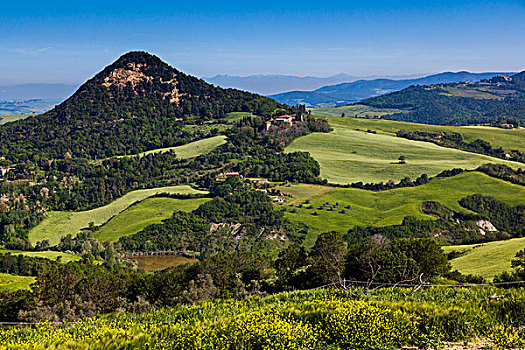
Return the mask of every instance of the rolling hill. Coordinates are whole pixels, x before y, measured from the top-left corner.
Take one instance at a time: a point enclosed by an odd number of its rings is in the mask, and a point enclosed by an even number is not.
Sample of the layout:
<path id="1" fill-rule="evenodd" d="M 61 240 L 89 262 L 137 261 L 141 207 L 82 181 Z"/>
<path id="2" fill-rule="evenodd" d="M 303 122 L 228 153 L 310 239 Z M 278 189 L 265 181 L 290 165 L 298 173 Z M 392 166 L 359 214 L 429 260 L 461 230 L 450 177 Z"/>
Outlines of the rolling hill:
<path id="1" fill-rule="evenodd" d="M 318 233 L 332 230 L 341 232 L 345 232 L 356 225 L 377 227 L 400 224 L 406 216 L 413 216 L 422 219 L 433 219 L 421 211 L 421 204 L 426 201 L 436 201 L 457 212 L 464 213 L 470 212 L 458 203 L 460 199 L 475 193 L 492 196 L 509 205 L 525 205 L 525 190 L 523 186 L 515 185 L 478 172 L 468 172 L 453 177 L 435 179 L 421 186 L 401 188 L 378 192 L 352 188 L 337 188 L 326 186 L 298 184 L 286 185 L 278 187 L 281 192 L 291 196 L 286 196 L 288 209 L 285 214 L 289 219 L 303 223 L 313 230 L 309 232 L 305 245 L 312 245 Z M 331 211 L 329 206 L 320 210 L 321 205 L 327 202 L 331 204 L 339 203 L 338 209 Z M 306 200 L 310 200 L 308 205 L 301 204 Z M 345 209 L 346 213 L 341 213 L 341 209 Z M 350 204 L 349 210 L 345 207 Z"/>
<path id="2" fill-rule="evenodd" d="M 360 101 L 360 104 L 375 108 L 399 109 L 403 111 L 388 115 L 390 119 L 438 125 L 465 125 L 491 123 L 507 118 L 518 119 L 521 123 L 525 123 L 525 71 L 511 76 L 500 76 L 474 83 L 470 82 L 447 84 L 438 84 L 423 86 L 411 86 L 401 91 Z"/>
<path id="3" fill-rule="evenodd" d="M 325 107 L 347 105 L 351 103 L 372 97 L 404 89 L 413 85 L 424 85 L 448 83 L 467 81 L 478 81 L 491 78 L 498 75 L 507 75 L 510 73 L 498 73 L 494 72 L 480 73 L 463 72 L 446 72 L 415 79 L 404 79 L 400 80 L 388 79 L 360 80 L 348 83 L 344 83 L 323 87 L 313 91 L 293 91 L 268 96 L 280 102 L 291 105 L 300 104 L 304 104 L 309 107 Z"/>
<path id="4" fill-rule="evenodd" d="M 63 236 L 70 234 L 74 236 L 84 228 L 87 228 L 91 222 L 95 225 L 101 225 L 120 213 L 136 202 L 155 195 L 159 193 L 182 194 L 206 193 L 194 189 L 186 185 L 180 185 L 178 186 L 172 186 L 134 191 L 127 194 L 105 206 L 90 210 L 74 212 L 68 211 L 55 211 L 49 212 L 46 218 L 29 232 L 29 239 L 33 242 L 40 241 L 46 239 L 52 244 L 57 244 Z"/>
<path id="5" fill-rule="evenodd" d="M 454 168 L 474 169 L 485 163 L 502 163 L 515 167 L 525 167 L 523 164 L 440 146 L 427 142 L 408 140 L 389 133 L 378 133 L 374 130 L 380 130 L 382 124 L 384 128 L 391 127 L 393 122 L 385 120 L 373 120 L 349 118 L 330 118 L 330 122 L 334 130 L 329 133 L 313 133 L 296 139 L 286 148 L 285 152 L 307 151 L 318 161 L 321 167 L 321 177 L 332 183 L 346 184 L 355 182 L 376 183 L 381 181 L 386 182 L 393 180 L 397 182 L 407 176 L 414 179 L 424 173 L 433 177 L 442 171 Z M 401 155 L 406 158 L 406 164 L 399 164 L 398 159 Z M 368 124 L 356 124 L 361 121 Z M 520 140 L 519 136 L 512 140 Z"/>
<path id="6" fill-rule="evenodd" d="M 6 124 L 0 128 L 0 138 L 4 141 L 0 147 L 0 154 L 10 159 L 19 159 L 21 154 L 37 154 L 54 158 L 63 158 L 66 153 L 73 157 L 102 158 L 118 155 L 139 153 L 153 149 L 177 146 L 206 137 L 197 131 L 192 133 L 183 130 L 184 125 L 225 118 L 229 112 L 252 112 L 258 115 L 268 115 L 282 105 L 268 98 L 238 90 L 218 88 L 199 79 L 180 72 L 153 55 L 143 52 L 130 52 L 121 57 L 84 84 L 68 99 L 44 115 Z"/>

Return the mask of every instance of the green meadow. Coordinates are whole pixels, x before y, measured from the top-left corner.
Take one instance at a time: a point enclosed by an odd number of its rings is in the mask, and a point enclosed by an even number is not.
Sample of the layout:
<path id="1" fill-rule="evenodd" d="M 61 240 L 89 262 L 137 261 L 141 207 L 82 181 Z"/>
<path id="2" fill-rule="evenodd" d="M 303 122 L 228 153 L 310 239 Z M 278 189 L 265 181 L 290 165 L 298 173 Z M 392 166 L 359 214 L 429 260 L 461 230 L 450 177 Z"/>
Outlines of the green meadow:
<path id="1" fill-rule="evenodd" d="M 446 246 L 442 248 L 446 253 L 453 251 L 465 252 L 465 254 L 451 261 L 452 268 L 456 269 L 465 274 L 473 274 L 480 275 L 491 280 L 494 276 L 506 271 L 511 271 L 511 260 L 514 259 L 517 252 L 525 248 L 525 238 L 509 239 L 511 240 L 488 242 L 489 243 L 455 246 Z"/>
<path id="2" fill-rule="evenodd" d="M 229 122 L 235 122 L 241 120 L 241 119 L 250 117 L 254 117 L 255 115 L 249 112 L 231 112 L 227 114 L 225 119 Z"/>
<path id="3" fill-rule="evenodd" d="M 394 109 L 379 108 L 363 105 L 355 105 L 335 107 L 315 108 L 311 108 L 310 110 L 313 114 L 317 116 L 328 117 L 341 117 L 344 112 L 345 117 L 369 118 L 373 117 L 375 118 L 396 113 L 402 110 Z"/>
<path id="4" fill-rule="evenodd" d="M 283 206 L 287 208 L 286 216 L 290 219 L 304 223 L 314 230 L 306 245 L 312 244 L 317 233 L 333 230 L 344 232 L 356 225 L 367 226 L 383 226 L 401 224 L 404 217 L 409 216 L 432 219 L 420 211 L 421 203 L 427 201 L 437 201 L 455 211 L 470 212 L 460 206 L 458 202 L 461 198 L 474 194 L 480 194 L 493 196 L 499 200 L 513 206 L 525 204 L 525 187 L 513 184 L 476 172 L 470 172 L 447 178 L 435 179 L 422 186 L 401 188 L 386 191 L 376 192 L 350 188 L 335 188 L 325 187 L 326 191 L 322 192 L 320 187 L 312 191 L 309 185 L 291 185 L 278 187 L 282 193 L 292 195 L 291 199 L 285 196 L 287 203 Z M 299 203 L 293 198 L 297 197 L 303 201 L 308 199 L 315 208 L 307 209 L 308 204 L 298 209 Z M 318 209 L 324 202 L 330 202 L 330 206 L 339 201 L 339 206 L 333 211 L 328 211 L 329 206 L 322 210 Z M 294 207 L 298 213 L 290 212 Z M 339 213 L 343 208 L 347 213 Z M 304 195 L 310 191 L 311 196 Z M 312 214 L 318 212 L 318 217 Z M 346 210 L 347 205 L 352 207 Z"/>
<path id="5" fill-rule="evenodd" d="M 135 260 L 138 264 L 140 268 L 146 271 L 153 271 L 166 269 L 166 268 L 178 266 L 186 264 L 192 264 L 197 262 L 197 259 L 188 258 L 174 255 L 147 255 L 143 256 L 129 257 L 130 259 Z"/>
<path id="6" fill-rule="evenodd" d="M 212 137 L 196 141 L 180 146 L 164 148 L 157 149 L 148 151 L 134 155 L 132 156 L 137 156 L 142 157 L 142 156 L 154 153 L 163 153 L 171 151 L 175 152 L 178 158 L 183 159 L 187 159 L 196 157 L 200 155 L 208 153 L 212 151 L 219 146 L 226 143 L 226 136 L 222 135 Z"/>
<path id="7" fill-rule="evenodd" d="M 22 276 L 18 276 L 4 273 L 0 273 L 0 292 L 13 292 L 22 289 L 30 289 L 30 285 L 35 281 L 35 277 Z"/>
<path id="8" fill-rule="evenodd" d="M 481 139 L 491 143 L 495 147 L 501 147 L 505 149 L 519 149 L 525 151 L 525 128 L 513 129 L 505 129 L 487 126 L 442 126 L 422 124 L 380 119 L 348 118 L 327 118 L 330 124 L 349 128 L 365 130 L 370 129 L 385 134 L 395 136 L 395 133 L 400 130 L 435 132 L 433 133 L 444 132 L 454 132 L 462 134 L 464 138 L 471 141 L 477 139 Z"/>
<path id="9" fill-rule="evenodd" d="M 12 250 L 4 249 L 0 249 L 0 254 L 9 253 L 13 255 L 21 255 L 29 257 L 36 257 L 45 258 L 51 260 L 57 260 L 59 257 L 61 262 L 66 263 L 72 261 L 76 261 L 82 258 L 77 255 L 68 253 L 53 251 L 35 251 L 37 252 L 29 251 Z"/>
<path id="10" fill-rule="evenodd" d="M 196 190 L 187 185 L 180 185 L 176 186 L 172 186 L 134 191 L 130 192 L 109 204 L 105 206 L 90 210 L 78 212 L 61 211 L 57 212 L 49 212 L 46 218 L 38 225 L 29 232 L 29 239 L 33 244 L 38 241 L 45 240 L 49 240 L 50 244 L 54 245 L 58 243 L 60 238 L 68 234 L 75 235 L 82 229 L 88 227 L 91 221 L 95 225 L 102 225 L 112 217 L 120 213 L 134 203 L 159 193 L 185 194 L 198 193 L 207 193 L 203 191 Z"/>
<path id="11" fill-rule="evenodd" d="M 211 199 L 207 198 L 187 199 L 159 198 L 148 198 L 140 202 L 131 206 L 112 218 L 97 231 L 95 232 L 94 237 L 101 241 L 117 241 L 120 237 L 130 235 L 139 232 L 148 225 L 160 223 L 161 221 L 171 217 L 172 213 L 179 210 L 188 212 L 194 210 L 200 205 Z"/>
<path id="12" fill-rule="evenodd" d="M 524 164 L 507 161 L 483 155 L 438 146 L 433 143 L 409 140 L 382 133 L 375 134 L 356 129 L 357 125 L 352 124 L 353 118 L 338 118 L 329 120 L 334 129 L 331 133 L 313 133 L 294 140 L 285 150 L 286 152 L 307 151 L 321 164 L 321 177 L 332 183 L 344 184 L 358 182 L 372 183 L 385 182 L 391 180 L 398 181 L 407 176 L 414 179 L 424 173 L 433 177 L 442 171 L 454 168 L 473 169 L 485 163 L 502 163 L 515 167 L 525 167 Z M 406 164 L 399 164 L 398 159 L 401 155 L 405 157 Z"/>
<path id="13" fill-rule="evenodd" d="M 24 119 L 34 114 L 15 114 L 13 115 L 0 115 L 0 125 L 2 125 L 11 122 Z"/>

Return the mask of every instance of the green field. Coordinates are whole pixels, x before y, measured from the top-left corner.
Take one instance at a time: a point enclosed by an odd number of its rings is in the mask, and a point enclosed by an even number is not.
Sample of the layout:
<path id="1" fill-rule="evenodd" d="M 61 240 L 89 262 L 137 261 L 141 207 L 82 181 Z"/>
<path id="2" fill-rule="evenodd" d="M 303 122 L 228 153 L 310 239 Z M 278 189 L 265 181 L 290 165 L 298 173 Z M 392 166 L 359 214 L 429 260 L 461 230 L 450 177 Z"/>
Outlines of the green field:
<path id="1" fill-rule="evenodd" d="M 198 261 L 197 259 L 193 259 L 174 255 L 147 255 L 149 256 L 144 256 L 128 257 L 133 260 L 134 260 L 138 263 L 140 268 L 146 271 L 153 271 L 165 269 L 169 267 L 173 267 L 182 265 L 187 264 L 192 264 Z"/>
<path id="2" fill-rule="evenodd" d="M 162 153 L 170 151 L 174 151 L 178 158 L 185 159 L 193 158 L 210 152 L 222 144 L 226 143 L 226 136 L 222 135 L 212 137 L 200 140 L 193 142 L 180 146 L 173 147 L 163 148 L 152 150 L 134 155 L 133 156 L 137 155 L 141 157 L 148 154 L 157 153 Z"/>
<path id="3" fill-rule="evenodd" d="M 491 143 L 493 147 L 501 147 L 505 149 L 519 149 L 525 151 L 525 128 L 507 130 L 501 128 L 486 126 L 441 126 L 403 122 L 390 120 L 378 119 L 348 118 L 327 118 L 331 125 L 336 125 L 364 130 L 370 129 L 385 134 L 395 136 L 395 133 L 400 130 L 436 132 L 454 132 L 462 134 L 468 140 L 481 139 Z"/>
<path id="4" fill-rule="evenodd" d="M 393 109 L 377 108 L 373 107 L 364 105 L 352 105 L 348 106 L 335 107 L 317 108 L 310 108 L 311 113 L 317 116 L 330 117 L 341 117 L 344 112 L 345 117 L 357 117 L 361 118 L 372 117 L 379 117 L 399 112 L 401 111 L 397 109 Z"/>
<path id="5" fill-rule="evenodd" d="M 15 114 L 13 115 L 0 115 L 0 125 L 1 125 L 18 120 L 21 120 L 26 118 L 32 115 L 33 114 Z"/>
<path id="6" fill-rule="evenodd" d="M 398 181 L 407 176 L 413 179 L 424 173 L 430 176 L 434 176 L 444 170 L 455 168 L 474 169 L 485 163 L 503 163 L 515 167 L 525 167 L 524 164 L 506 161 L 478 154 L 438 146 L 433 143 L 409 140 L 385 134 L 376 134 L 355 130 L 356 126 L 351 123 L 352 118 L 336 118 L 336 122 L 330 119 L 334 130 L 329 133 L 313 133 L 296 139 L 286 148 L 286 152 L 307 151 L 321 164 L 321 177 L 332 183 L 347 184 L 361 181 L 367 183 L 386 182 L 390 180 Z M 407 164 L 398 164 L 399 156 L 404 156 Z M 342 119 L 344 123 L 336 123 Z"/>
<path id="7" fill-rule="evenodd" d="M 169 218 L 175 210 L 180 210 L 188 212 L 194 210 L 200 205 L 211 199 L 205 198 L 190 199 L 156 198 L 148 198 L 141 202 L 129 207 L 116 216 L 112 218 L 100 228 L 100 230 L 95 232 L 94 237 L 101 241 L 117 241 L 119 237 L 130 235 L 138 232 L 149 225 L 159 223 L 163 220 Z"/>
<path id="8" fill-rule="evenodd" d="M 379 192 L 348 188 L 331 188 L 325 187 L 328 191 L 319 195 L 319 190 L 313 191 L 304 185 L 279 186 L 281 192 L 300 197 L 303 201 L 308 198 L 305 193 L 311 192 L 310 202 L 315 209 L 297 208 L 298 203 L 293 205 L 298 213 L 290 213 L 291 206 L 287 206 L 288 212 L 284 215 L 293 220 L 303 222 L 315 230 L 306 245 L 311 244 L 318 232 L 323 232 L 332 230 L 344 232 L 356 225 L 367 226 L 383 226 L 400 224 L 405 216 L 411 216 L 432 219 L 420 211 L 420 204 L 425 201 L 437 201 L 455 211 L 469 212 L 459 205 L 458 201 L 466 196 L 478 193 L 492 196 L 512 206 L 525 204 L 525 187 L 513 184 L 476 172 L 462 174 L 449 178 L 435 179 L 423 186 L 402 188 Z M 336 211 L 318 210 L 319 206 L 327 201 L 331 204 L 340 203 Z M 345 214 L 339 213 L 343 209 L 347 210 Z M 345 205 L 351 205 L 351 209 L 346 209 Z M 311 215 L 316 211 L 320 216 Z M 294 201 L 286 197 L 289 202 Z"/>
<path id="9" fill-rule="evenodd" d="M 473 274 L 480 275 L 488 279 L 490 279 L 496 275 L 506 271 L 511 271 L 511 260 L 514 259 L 517 252 L 525 248 L 525 238 L 519 238 L 503 241 L 498 241 L 481 244 L 466 245 L 458 246 L 447 246 L 443 247 L 445 252 L 455 251 L 466 252 L 465 254 L 451 261 L 452 268 L 456 269 L 465 274 Z"/>
<path id="10" fill-rule="evenodd" d="M 60 257 L 60 262 L 66 263 L 72 261 L 76 261 L 81 259 L 81 257 L 77 255 L 68 253 L 53 251 L 40 251 L 36 252 L 30 251 L 10 250 L 4 249 L 0 249 L 0 254 L 9 253 L 13 255 L 21 255 L 29 257 L 39 257 L 48 259 L 55 260 Z"/>
<path id="11" fill-rule="evenodd" d="M 249 112 L 231 112 L 227 114 L 225 119 L 229 122 L 235 122 L 240 120 L 244 118 L 250 117 L 254 117 L 255 115 Z"/>
<path id="12" fill-rule="evenodd" d="M 12 275 L 4 273 L 0 273 L 0 292 L 13 292 L 17 290 L 24 289 L 30 289 L 30 285 L 35 281 L 35 277 L 21 276 Z"/>
<path id="13" fill-rule="evenodd" d="M 91 221 L 96 225 L 102 225 L 112 217 L 121 212 L 132 204 L 138 201 L 154 195 L 158 193 L 186 194 L 193 193 L 207 193 L 205 192 L 196 190 L 187 185 L 180 185 L 178 186 L 172 186 L 134 191 L 129 193 L 109 204 L 103 207 L 81 212 L 69 212 L 65 211 L 57 212 L 49 212 L 47 217 L 38 225 L 29 232 L 29 240 L 33 243 L 46 239 L 53 245 L 58 243 L 60 238 L 68 234 L 76 235 L 82 228 L 88 227 Z"/>

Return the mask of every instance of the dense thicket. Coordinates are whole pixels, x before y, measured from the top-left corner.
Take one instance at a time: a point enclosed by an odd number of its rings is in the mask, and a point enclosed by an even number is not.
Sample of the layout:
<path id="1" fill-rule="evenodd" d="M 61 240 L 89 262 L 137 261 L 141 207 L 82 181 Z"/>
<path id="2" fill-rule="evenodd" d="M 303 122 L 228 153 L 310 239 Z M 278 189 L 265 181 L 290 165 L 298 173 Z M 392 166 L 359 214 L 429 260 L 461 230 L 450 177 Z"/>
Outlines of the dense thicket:
<path id="1" fill-rule="evenodd" d="M 219 252 L 230 251 L 250 251 L 269 252 L 282 245 L 290 239 L 301 239 L 303 234 L 299 226 L 285 219 L 283 213 L 274 209 L 271 199 L 265 193 L 242 188 L 222 197 L 217 197 L 201 206 L 191 213 L 177 212 L 169 219 L 160 224 L 152 225 L 137 233 L 130 236 L 119 238 L 119 245 L 122 250 L 128 252 L 141 252 L 172 251 L 185 255 L 207 257 Z"/>
<path id="2" fill-rule="evenodd" d="M 490 176 L 502 179 L 503 180 L 511 182 L 516 184 L 525 185 L 525 168 L 512 169 L 512 168 L 506 165 L 500 164 L 486 164 L 477 168 L 476 170 L 484 173 Z"/>
<path id="3" fill-rule="evenodd" d="M 525 206 L 517 206 L 513 207 L 499 201 L 493 197 L 476 194 L 464 198 L 460 200 L 460 204 L 464 207 L 478 213 L 483 216 L 488 218 L 499 230 L 507 232 L 514 237 L 521 237 L 525 236 Z"/>

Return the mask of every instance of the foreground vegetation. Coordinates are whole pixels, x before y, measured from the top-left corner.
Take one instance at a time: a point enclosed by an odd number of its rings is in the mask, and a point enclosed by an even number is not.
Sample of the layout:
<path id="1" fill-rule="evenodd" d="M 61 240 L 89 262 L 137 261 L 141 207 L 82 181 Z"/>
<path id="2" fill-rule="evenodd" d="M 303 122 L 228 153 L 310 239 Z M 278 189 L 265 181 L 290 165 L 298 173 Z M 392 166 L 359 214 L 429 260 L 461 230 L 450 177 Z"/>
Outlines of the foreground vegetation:
<path id="1" fill-rule="evenodd" d="M 29 232 L 29 240 L 32 242 L 47 240 L 51 244 L 55 244 L 59 242 L 61 238 L 69 234 L 76 235 L 82 228 L 88 228 L 90 223 L 94 225 L 101 225 L 137 201 L 147 198 L 159 193 L 187 194 L 196 193 L 206 193 L 194 189 L 187 185 L 180 185 L 178 186 L 172 186 L 134 191 L 127 194 L 105 206 L 91 210 L 76 212 L 63 211 L 57 212 L 49 212 L 46 218 L 37 226 Z"/>
<path id="2" fill-rule="evenodd" d="M 467 289 L 426 289 L 410 295 L 410 289 L 397 289 L 391 294 L 389 290 L 378 291 L 368 295 L 364 294 L 362 289 L 352 288 L 346 291 L 328 290 L 283 293 L 264 298 L 252 297 L 241 301 L 228 299 L 178 307 L 170 310 L 164 309 L 140 315 L 124 313 L 110 316 L 84 320 L 77 324 L 66 324 L 54 327 L 44 323 L 32 328 L 3 328 L 0 332 L 0 349 L 136 349 L 141 348 L 160 349 L 393 349 L 408 346 L 419 348 L 442 348 L 449 342 L 468 342 L 476 339 L 490 348 L 519 348 L 524 345 L 525 335 L 522 328 L 525 324 L 525 296 L 522 290 L 500 290 L 490 287 Z M 505 294 L 502 300 L 488 301 L 487 296 Z"/>

